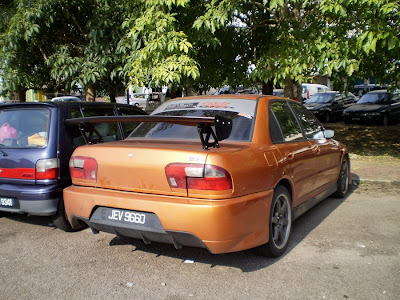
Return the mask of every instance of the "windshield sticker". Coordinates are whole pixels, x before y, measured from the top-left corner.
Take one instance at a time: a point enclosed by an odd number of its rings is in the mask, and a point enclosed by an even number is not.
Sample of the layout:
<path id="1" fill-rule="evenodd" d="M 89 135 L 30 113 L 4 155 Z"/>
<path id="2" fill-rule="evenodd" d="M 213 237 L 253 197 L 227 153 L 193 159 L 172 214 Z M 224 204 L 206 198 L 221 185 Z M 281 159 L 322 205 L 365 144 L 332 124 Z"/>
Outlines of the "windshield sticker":
<path id="1" fill-rule="evenodd" d="M 176 103 L 170 104 L 163 110 L 168 110 L 185 109 L 196 108 L 198 106 L 199 102 L 190 103 L 186 103 L 180 102 L 181 103 Z"/>
<path id="2" fill-rule="evenodd" d="M 244 117 L 248 119 L 252 119 L 253 117 L 253 116 L 243 113 L 238 113 L 238 116 L 240 116 Z"/>
<path id="3" fill-rule="evenodd" d="M 211 108 L 228 109 L 232 109 L 234 108 L 230 102 L 205 102 L 198 106 L 200 108 Z"/>

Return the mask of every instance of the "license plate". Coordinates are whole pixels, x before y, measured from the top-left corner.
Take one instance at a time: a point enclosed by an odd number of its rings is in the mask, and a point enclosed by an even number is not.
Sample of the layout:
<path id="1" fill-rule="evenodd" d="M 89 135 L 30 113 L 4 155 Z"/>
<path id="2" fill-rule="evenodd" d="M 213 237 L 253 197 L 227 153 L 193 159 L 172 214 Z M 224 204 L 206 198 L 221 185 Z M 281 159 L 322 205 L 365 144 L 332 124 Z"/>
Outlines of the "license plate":
<path id="1" fill-rule="evenodd" d="M 360 118 L 352 118 L 352 120 L 360 120 Z"/>
<path id="2" fill-rule="evenodd" d="M 103 207 L 98 207 L 93 214 L 90 219 L 93 224 L 99 224 L 107 226 L 120 227 L 142 230 L 146 231 L 159 232 L 165 232 L 158 217 L 154 213 L 138 211 L 121 209 L 117 208 Z"/>
<path id="3" fill-rule="evenodd" d="M 117 209 L 110 209 L 107 214 L 106 217 L 109 221 L 114 221 L 127 223 L 138 224 L 144 225 L 146 221 L 146 215 L 142 213 L 138 212 L 121 210 Z"/>
<path id="4" fill-rule="evenodd" d="M 133 211 L 118 209 L 108 208 L 110 209 L 104 210 L 103 209 L 102 219 L 107 221 L 111 221 L 124 223 L 135 224 L 144 225 L 146 222 L 146 216 L 144 213 Z"/>
<path id="5" fill-rule="evenodd" d="M 16 206 L 16 202 L 14 198 L 4 197 L 0 197 L 0 205 L 1 207 L 12 208 L 15 206 Z"/>

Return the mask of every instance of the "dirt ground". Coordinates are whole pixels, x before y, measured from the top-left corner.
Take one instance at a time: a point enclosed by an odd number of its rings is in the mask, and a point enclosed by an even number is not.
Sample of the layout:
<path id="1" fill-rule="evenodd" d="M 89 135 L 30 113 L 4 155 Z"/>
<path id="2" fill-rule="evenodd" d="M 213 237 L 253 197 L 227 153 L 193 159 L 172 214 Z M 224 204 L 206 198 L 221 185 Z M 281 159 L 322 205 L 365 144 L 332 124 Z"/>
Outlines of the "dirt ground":
<path id="1" fill-rule="evenodd" d="M 400 124 L 390 126 L 366 125 L 361 125 L 345 124 L 342 122 L 330 123 L 324 124 L 325 128 L 335 130 L 335 139 L 345 144 L 348 148 L 349 152 L 361 156 L 373 156 L 386 157 L 385 159 L 395 158 L 400 160 Z"/>
<path id="2" fill-rule="evenodd" d="M 277 259 L 261 257 L 256 251 L 251 250 L 228 254 L 212 255 L 204 249 L 185 247 L 178 251 L 171 245 L 153 243 L 147 246 L 141 241 L 119 238 L 107 233 L 93 234 L 88 229 L 73 233 L 65 233 L 49 225 L 49 218 L 14 215 L 0 217 L 0 261 L 1 299 L 165 299 L 169 300 L 198 299 L 380 299 L 397 300 L 400 293 L 400 218 L 400 187 L 379 186 L 368 184 L 353 188 L 346 199 L 327 198 L 294 222 L 291 240 L 285 254 Z"/>

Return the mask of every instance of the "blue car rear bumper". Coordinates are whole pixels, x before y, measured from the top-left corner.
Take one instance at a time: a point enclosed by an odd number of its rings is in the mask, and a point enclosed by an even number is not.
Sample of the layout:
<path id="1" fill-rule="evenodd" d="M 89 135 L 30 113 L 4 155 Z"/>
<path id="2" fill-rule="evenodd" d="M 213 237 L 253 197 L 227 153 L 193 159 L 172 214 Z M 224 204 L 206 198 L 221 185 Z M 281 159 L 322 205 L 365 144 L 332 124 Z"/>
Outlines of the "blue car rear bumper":
<path id="1" fill-rule="evenodd" d="M 65 186 L 59 185 L 24 185 L 4 184 L 0 184 L 0 211 L 20 213 L 24 213 L 41 216 L 47 216 L 56 214 L 59 201 L 62 196 L 62 191 Z"/>

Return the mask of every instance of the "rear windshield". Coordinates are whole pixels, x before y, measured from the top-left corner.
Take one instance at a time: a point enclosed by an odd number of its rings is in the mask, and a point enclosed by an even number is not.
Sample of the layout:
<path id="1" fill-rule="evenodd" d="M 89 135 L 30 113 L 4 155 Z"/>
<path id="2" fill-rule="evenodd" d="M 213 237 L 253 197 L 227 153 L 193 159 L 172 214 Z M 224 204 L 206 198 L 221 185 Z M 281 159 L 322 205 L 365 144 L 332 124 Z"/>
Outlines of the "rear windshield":
<path id="1" fill-rule="evenodd" d="M 166 102 L 155 110 L 151 115 L 194 117 L 214 117 L 218 115 L 232 120 L 232 130 L 231 134 L 227 140 L 234 141 L 250 141 L 254 125 L 256 101 L 252 100 L 234 99 L 198 99 L 194 100 L 179 100 Z M 163 123 L 142 123 L 132 132 L 128 138 L 172 139 L 199 139 L 199 135 L 196 126 L 187 126 L 175 124 Z"/>
<path id="2" fill-rule="evenodd" d="M 48 142 L 49 125 L 50 115 L 50 110 L 45 108 L 37 108 L 31 109 L 26 108 L 22 109 L 8 109 L 0 110 L 0 147 L 27 148 L 38 148 L 45 147 Z"/>

